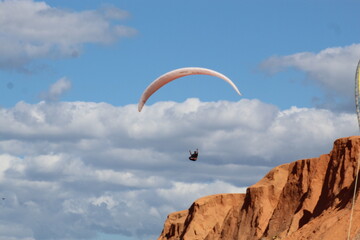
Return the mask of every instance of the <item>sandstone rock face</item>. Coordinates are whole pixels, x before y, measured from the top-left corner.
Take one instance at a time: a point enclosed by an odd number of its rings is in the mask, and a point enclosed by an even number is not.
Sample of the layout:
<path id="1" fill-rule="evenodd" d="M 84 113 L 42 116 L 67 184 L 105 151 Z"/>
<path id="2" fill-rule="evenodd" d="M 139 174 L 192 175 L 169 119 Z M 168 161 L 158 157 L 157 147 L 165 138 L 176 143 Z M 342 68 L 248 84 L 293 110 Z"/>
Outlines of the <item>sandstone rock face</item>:
<path id="1" fill-rule="evenodd" d="M 305 239 L 320 240 L 347 240 L 357 165 L 357 160 L 360 160 L 360 136 L 336 139 L 332 152 L 316 158 L 300 160 L 273 168 L 262 180 L 248 188 L 246 194 L 220 194 L 209 196 L 196 200 L 188 210 L 173 213 L 169 215 L 165 223 L 164 228 L 158 240 L 172 239 L 197 240 L 214 240 L 218 239 L 231 240 L 266 240 L 270 239 L 293 240 Z M 350 240 L 360 240 L 360 199 L 357 197 L 354 207 Z"/>
<path id="2" fill-rule="evenodd" d="M 214 239 L 219 239 L 217 236 L 220 230 L 224 228 L 222 224 L 227 216 L 231 211 L 234 206 L 242 206 L 244 199 L 244 194 L 217 194 L 201 198 L 193 203 L 189 210 L 182 211 L 173 213 L 169 215 L 165 223 L 163 231 L 159 239 L 169 239 L 173 240 L 184 239 L 192 239 L 196 240 L 205 239 L 209 240 Z"/>

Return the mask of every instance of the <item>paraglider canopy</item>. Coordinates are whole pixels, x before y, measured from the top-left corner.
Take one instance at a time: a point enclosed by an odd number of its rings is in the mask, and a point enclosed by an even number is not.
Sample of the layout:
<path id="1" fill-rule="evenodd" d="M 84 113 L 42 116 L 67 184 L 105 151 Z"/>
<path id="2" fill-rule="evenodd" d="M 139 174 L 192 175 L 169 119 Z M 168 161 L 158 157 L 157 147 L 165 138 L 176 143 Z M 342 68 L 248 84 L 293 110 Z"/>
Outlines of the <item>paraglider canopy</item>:
<path id="1" fill-rule="evenodd" d="M 356 69 L 355 80 L 355 99 L 357 115 L 359 127 L 360 130 L 360 59 L 359 61 Z"/>
<path id="2" fill-rule="evenodd" d="M 141 96 L 141 97 L 138 104 L 138 110 L 140 113 L 144 105 L 151 95 L 154 93 L 163 86 L 172 81 L 181 77 L 187 76 L 190 75 L 198 75 L 196 74 L 209 75 L 214 76 L 222 79 L 230 84 L 239 95 L 242 95 L 236 86 L 229 78 L 222 74 L 213 70 L 197 67 L 187 67 L 185 68 L 180 68 L 166 73 L 155 80 L 147 87 Z"/>

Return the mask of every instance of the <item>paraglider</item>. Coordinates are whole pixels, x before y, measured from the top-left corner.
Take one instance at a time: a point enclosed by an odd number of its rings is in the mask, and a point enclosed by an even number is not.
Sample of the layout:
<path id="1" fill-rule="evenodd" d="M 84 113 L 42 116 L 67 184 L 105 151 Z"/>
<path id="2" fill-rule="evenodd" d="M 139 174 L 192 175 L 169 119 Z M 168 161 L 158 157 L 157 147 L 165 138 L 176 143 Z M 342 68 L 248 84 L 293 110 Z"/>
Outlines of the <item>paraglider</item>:
<path id="1" fill-rule="evenodd" d="M 360 59 L 356 68 L 355 79 L 355 101 L 357 116 L 359 129 L 360 131 Z M 355 179 L 355 183 L 353 195 L 351 210 L 350 218 L 349 223 L 348 234 L 347 239 L 349 240 L 351 231 L 354 208 L 356 200 L 356 194 L 358 181 L 360 164 L 359 157 L 356 159 L 357 163 L 356 174 Z"/>
<path id="2" fill-rule="evenodd" d="M 360 130 L 360 61 L 359 61 L 356 69 L 355 80 L 355 100 L 357 115 L 359 127 Z"/>
<path id="3" fill-rule="evenodd" d="M 197 148 L 196 151 L 195 150 L 193 154 L 191 151 L 192 150 L 189 150 L 190 154 L 189 160 L 194 161 L 196 161 L 198 157 L 198 150 Z"/>
<path id="4" fill-rule="evenodd" d="M 242 95 L 236 86 L 229 78 L 222 74 L 213 70 L 197 67 L 187 67 L 185 68 L 180 68 L 166 73 L 155 80 L 146 88 L 141 97 L 138 104 L 138 110 L 140 113 L 144 105 L 151 95 L 154 93 L 163 86 L 172 81 L 179 78 L 190 75 L 199 75 L 197 74 L 205 75 L 209 75 L 217 77 L 222 79 L 230 84 L 239 95 Z"/>

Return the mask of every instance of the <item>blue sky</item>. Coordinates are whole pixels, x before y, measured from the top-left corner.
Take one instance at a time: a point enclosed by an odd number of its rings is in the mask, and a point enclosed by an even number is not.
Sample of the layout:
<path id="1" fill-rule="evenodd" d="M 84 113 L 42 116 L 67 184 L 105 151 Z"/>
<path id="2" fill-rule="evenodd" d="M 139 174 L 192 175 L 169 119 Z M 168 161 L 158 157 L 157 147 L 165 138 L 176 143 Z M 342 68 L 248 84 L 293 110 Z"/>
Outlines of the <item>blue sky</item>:
<path id="1" fill-rule="evenodd" d="M 358 21 L 355 1 L 339 1 L 299 2 L 288 3 L 283 1 L 277 1 L 252 3 L 248 1 L 228 1 L 224 3 L 217 1 L 178 2 L 172 1 L 153 1 L 149 2 L 113 1 L 106 2 L 94 1 L 81 2 L 75 1 L 47 2 L 50 7 L 73 11 L 97 10 L 101 8 L 114 6 L 129 13 L 123 19 L 109 21 L 109 24 L 126 26 L 137 32 L 130 36 L 122 36 L 110 43 L 97 44 L 92 41 L 79 41 L 78 46 L 71 46 L 81 53 L 75 58 L 58 56 L 54 59 L 46 56 L 36 57 L 24 67 L 36 73 L 28 74 L 18 74 L 17 69 L 0 73 L 5 80 L 0 94 L 6 97 L 2 105 L 6 107 L 14 105 L 20 100 L 31 102 L 39 102 L 39 92 L 44 91 L 54 82 L 65 76 L 72 82 L 72 88 L 61 99 L 65 101 L 83 101 L 106 102 L 116 105 L 135 104 L 144 87 L 156 77 L 172 69 L 188 66 L 198 66 L 211 68 L 222 72 L 235 81 L 246 97 L 260 99 L 277 105 L 284 108 L 294 105 L 301 106 L 311 106 L 313 97 L 322 95 L 316 85 L 310 82 L 306 83 L 304 74 L 289 70 L 275 76 L 270 76 L 259 70 L 259 64 L 273 55 L 283 56 L 301 52 L 309 52 L 318 53 L 325 48 L 347 46 L 355 43 L 360 31 L 351 24 Z M 198 81 L 191 83 L 174 83 L 174 91 L 159 91 L 159 98 L 153 100 L 170 100 L 181 101 L 189 97 L 198 97 L 207 101 L 223 99 L 226 94 L 228 100 L 237 100 L 237 96 L 229 94 L 226 88 L 219 89 L 219 95 L 215 96 L 213 91 L 198 91 L 205 83 Z M 216 89 L 223 84 L 213 80 Z M 269 89 L 279 89 L 278 92 L 264 90 Z M 8 88 L 9 81 L 12 88 Z"/>
<path id="2" fill-rule="evenodd" d="M 54 1 L 9 0 L 0 2 L 0 127 L 0 194 L 7 197 L 0 207 L 0 239 L 32 240 L 37 239 L 127 239 L 157 239 L 168 213 L 188 208 L 194 200 L 202 196 L 223 192 L 244 192 L 247 186 L 255 183 L 274 166 L 299 159 L 317 156 L 329 152 L 335 139 L 358 134 L 354 102 L 354 82 L 355 68 L 360 56 L 360 29 L 356 27 L 360 3 L 356 1 L 217 1 L 213 0 L 183 1 L 129 1 L 70 0 Z M 244 96 L 239 97 L 224 81 L 208 76 L 189 76 L 170 83 L 151 97 L 141 113 L 137 113 L 137 103 L 146 86 L 159 76 L 173 69 L 190 66 L 210 68 L 225 74 L 237 85 Z M 188 149 L 200 148 L 199 162 L 187 162 Z"/>

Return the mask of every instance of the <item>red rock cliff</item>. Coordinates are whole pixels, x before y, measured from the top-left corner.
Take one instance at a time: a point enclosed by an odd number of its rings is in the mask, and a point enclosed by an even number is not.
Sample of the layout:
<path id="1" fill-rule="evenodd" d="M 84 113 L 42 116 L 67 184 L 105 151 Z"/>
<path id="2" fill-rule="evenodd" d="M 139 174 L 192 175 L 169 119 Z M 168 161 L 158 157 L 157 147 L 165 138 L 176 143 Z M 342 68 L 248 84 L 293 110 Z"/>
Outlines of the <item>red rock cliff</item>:
<path id="1" fill-rule="evenodd" d="M 186 240 L 214 240 L 218 239 L 231 240 L 266 240 L 270 239 L 293 240 L 305 239 L 320 240 L 343 240 L 347 239 L 355 180 L 356 168 L 356 159 L 360 160 L 360 136 L 337 139 L 332 150 L 329 154 L 322 155 L 318 158 L 300 160 L 273 168 L 262 180 L 248 188 L 246 194 L 220 194 L 209 196 L 196 200 L 188 210 L 173 213 L 169 215 L 165 223 L 164 228 L 158 240 L 173 240 L 177 239 Z M 360 240 L 360 200 L 357 196 L 350 235 L 352 240 Z"/>

